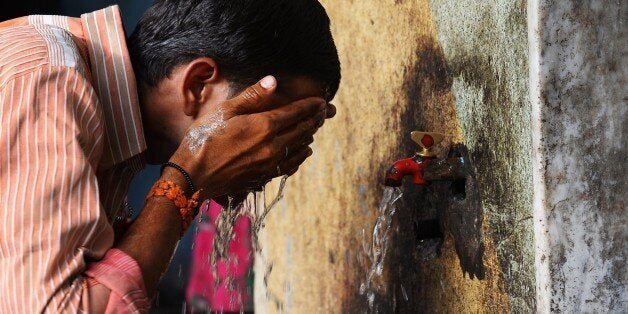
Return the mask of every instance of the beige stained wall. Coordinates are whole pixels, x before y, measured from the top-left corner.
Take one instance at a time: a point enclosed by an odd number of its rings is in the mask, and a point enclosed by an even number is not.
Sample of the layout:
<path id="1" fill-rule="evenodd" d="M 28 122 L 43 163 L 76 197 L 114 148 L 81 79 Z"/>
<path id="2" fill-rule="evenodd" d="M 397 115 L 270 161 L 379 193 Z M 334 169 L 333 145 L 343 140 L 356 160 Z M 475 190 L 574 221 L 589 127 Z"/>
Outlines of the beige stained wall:
<path id="1" fill-rule="evenodd" d="M 474 280 L 463 275 L 450 237 L 446 238 L 439 257 L 423 260 L 417 252 L 413 221 L 422 217 L 421 189 L 408 184 L 404 185 L 404 198 L 398 209 L 382 287 L 378 292 L 375 304 L 380 313 L 392 312 L 487 313 L 530 312 L 534 310 L 534 263 L 531 204 L 532 200 L 530 157 L 530 110 L 528 95 L 526 4 L 522 1 L 469 1 L 383 0 L 341 1 L 321 0 L 329 14 L 342 65 L 342 83 L 334 101 L 339 113 L 317 135 L 313 155 L 295 176 L 289 179 L 284 199 L 269 215 L 260 237 L 263 253 L 256 258 L 255 305 L 258 313 L 358 313 L 368 311 L 366 299 L 357 292 L 366 275 L 365 265 L 359 264 L 363 229 L 369 235 L 376 218 L 376 209 L 382 195 L 384 173 L 393 161 L 410 155 L 415 149 L 408 136 L 411 130 L 431 130 L 449 134 L 447 141 L 439 146 L 442 154 L 452 142 L 464 142 L 469 148 L 478 170 L 484 213 L 484 228 L 486 279 Z"/>

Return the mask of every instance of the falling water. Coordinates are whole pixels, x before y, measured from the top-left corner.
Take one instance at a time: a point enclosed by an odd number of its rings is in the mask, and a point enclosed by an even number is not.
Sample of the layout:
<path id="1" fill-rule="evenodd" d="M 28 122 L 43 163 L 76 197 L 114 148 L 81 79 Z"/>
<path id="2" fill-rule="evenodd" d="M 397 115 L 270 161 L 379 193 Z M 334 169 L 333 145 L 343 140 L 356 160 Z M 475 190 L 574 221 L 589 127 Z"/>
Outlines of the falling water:
<path id="1" fill-rule="evenodd" d="M 228 252 L 229 242 L 233 237 L 233 228 L 237 219 L 240 214 L 239 208 L 233 208 L 233 197 L 228 197 L 228 206 L 221 211 L 215 221 L 216 233 L 214 239 L 214 248 L 212 252 L 214 256 L 212 256 L 212 266 L 214 266 L 217 257 L 224 258 L 228 258 Z"/>
<path id="2" fill-rule="evenodd" d="M 218 257 L 223 258 L 228 258 L 228 243 L 233 237 L 233 228 L 238 217 L 242 215 L 248 216 L 251 220 L 251 232 L 254 248 L 258 249 L 259 245 L 257 236 L 260 230 L 264 225 L 265 218 L 270 211 L 283 197 L 283 193 L 288 176 L 282 177 L 279 185 L 279 189 L 276 195 L 268 205 L 266 202 L 266 189 L 262 186 L 262 191 L 256 192 L 250 192 L 246 199 L 240 204 L 234 208 L 232 203 L 234 198 L 229 198 L 228 206 L 220 213 L 216 220 L 216 236 L 214 239 L 214 251 Z"/>
<path id="3" fill-rule="evenodd" d="M 234 237 L 234 227 L 239 216 L 248 216 L 251 222 L 251 240 L 254 252 L 250 254 L 261 253 L 261 247 L 258 238 L 258 233 L 264 226 L 265 219 L 268 214 L 279 202 L 283 197 L 283 192 L 286 184 L 287 176 L 283 176 L 279 184 L 279 188 L 277 194 L 270 198 L 271 202 L 267 204 L 266 189 L 264 186 L 261 191 L 249 193 L 244 201 L 240 204 L 234 205 L 234 200 L 229 198 L 228 206 L 222 210 L 215 220 L 215 233 L 212 252 L 208 257 L 209 266 L 215 280 L 214 289 L 220 284 L 218 273 L 218 261 L 221 260 L 227 265 L 234 263 L 238 263 L 237 257 L 234 257 L 229 254 L 229 243 Z M 222 278 L 223 282 L 229 288 L 234 285 L 234 279 L 229 273 L 226 278 Z M 242 300 L 230 300 L 230 304 L 241 306 Z M 270 274 L 270 268 L 266 271 Z"/>
<path id="4" fill-rule="evenodd" d="M 261 195 L 257 195 L 256 200 L 261 200 L 259 205 L 257 201 L 249 210 L 249 217 L 251 217 L 252 223 L 252 230 L 251 230 L 253 242 L 254 247 L 257 252 L 261 251 L 259 244 L 258 236 L 259 232 L 264 226 L 265 218 L 272 208 L 283 198 L 283 194 L 285 186 L 288 176 L 283 176 L 279 184 L 279 188 L 277 193 L 270 203 L 271 204 L 266 204 L 265 188 L 262 189 Z"/>
<path id="5" fill-rule="evenodd" d="M 383 293 L 385 288 L 382 277 L 386 256 L 390 242 L 390 233 L 392 226 L 392 219 L 396 210 L 395 203 L 401 198 L 402 194 L 401 190 L 396 187 L 386 187 L 379 205 L 376 219 L 372 233 L 372 239 L 369 244 L 366 238 L 366 231 L 362 229 L 362 245 L 363 251 L 358 256 L 359 261 L 363 264 L 366 269 L 366 275 L 359 289 L 360 294 L 366 296 L 371 312 L 375 311 L 374 306 L 375 297 L 377 293 Z"/>

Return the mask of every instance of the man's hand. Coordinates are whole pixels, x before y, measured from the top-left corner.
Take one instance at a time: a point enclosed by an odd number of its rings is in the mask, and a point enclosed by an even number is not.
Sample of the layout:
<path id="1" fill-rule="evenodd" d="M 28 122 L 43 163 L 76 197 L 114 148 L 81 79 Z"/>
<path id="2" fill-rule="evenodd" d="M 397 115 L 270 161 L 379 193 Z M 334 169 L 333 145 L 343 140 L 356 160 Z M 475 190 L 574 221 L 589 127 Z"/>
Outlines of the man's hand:
<path id="1" fill-rule="evenodd" d="M 235 97 L 223 103 L 213 112 L 206 115 L 191 126 L 184 140 L 170 161 L 179 164 L 189 172 L 195 184 L 204 190 L 202 198 L 213 198 L 226 195 L 234 195 L 261 186 L 274 177 L 293 174 L 312 152 L 309 146 L 313 141 L 313 135 L 324 122 L 326 118 L 333 116 L 336 109 L 321 98 L 306 98 L 278 108 L 270 103 L 271 97 L 275 91 L 277 83 L 274 77 L 268 76 Z"/>
<path id="2" fill-rule="evenodd" d="M 334 116 L 335 108 L 320 98 L 308 98 L 277 108 L 270 103 L 277 84 L 273 77 L 267 77 L 234 98 L 221 104 L 214 112 L 208 114 L 192 125 L 182 143 L 170 160 L 180 165 L 189 172 L 195 185 L 204 190 L 202 198 L 224 199 L 226 195 L 241 198 L 248 190 L 257 188 L 276 176 L 293 174 L 312 151 L 309 147 L 313 140 L 313 135 L 323 123 L 325 119 Z M 148 198 L 141 213 L 121 240 L 117 247 L 136 260 L 141 269 L 149 299 L 155 291 L 161 275 L 167 266 L 182 229 L 179 212 L 172 201 L 165 198 Z M 172 180 L 183 187 L 187 182 L 177 170 L 167 166 L 162 175 L 162 179 Z"/>

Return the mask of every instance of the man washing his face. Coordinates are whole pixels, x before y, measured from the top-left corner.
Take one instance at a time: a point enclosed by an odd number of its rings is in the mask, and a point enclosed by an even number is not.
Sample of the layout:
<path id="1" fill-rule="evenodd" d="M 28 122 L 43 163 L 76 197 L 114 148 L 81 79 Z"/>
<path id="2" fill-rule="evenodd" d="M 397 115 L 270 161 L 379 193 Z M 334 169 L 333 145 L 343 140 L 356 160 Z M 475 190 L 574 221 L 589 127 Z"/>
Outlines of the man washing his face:
<path id="1" fill-rule="evenodd" d="M 71 18 L 55 16 L 29 16 L 0 23 L 0 184 L 0 266 L 0 313 L 63 312 L 145 312 L 177 243 L 203 198 L 223 199 L 228 195 L 241 195 L 264 184 L 274 177 L 293 174 L 310 154 L 313 135 L 336 110 L 330 103 L 340 83 L 340 66 L 324 9 L 316 0 L 157 0 L 141 18 L 134 33 L 126 40 L 117 6 Z M 147 163 L 167 163 L 157 184 L 152 188 L 139 217 L 130 223 L 126 195 L 130 179 Z"/>

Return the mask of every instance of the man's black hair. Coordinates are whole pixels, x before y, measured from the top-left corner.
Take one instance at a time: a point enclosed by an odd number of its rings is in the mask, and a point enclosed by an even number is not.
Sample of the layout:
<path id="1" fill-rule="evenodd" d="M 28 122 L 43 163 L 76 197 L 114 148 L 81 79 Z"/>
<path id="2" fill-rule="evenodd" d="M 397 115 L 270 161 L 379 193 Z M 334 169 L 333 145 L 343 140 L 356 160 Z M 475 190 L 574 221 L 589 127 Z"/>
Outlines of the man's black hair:
<path id="1" fill-rule="evenodd" d="M 310 78 L 323 85 L 327 96 L 331 98 L 337 91 L 340 79 L 340 65 L 336 48 L 331 35 L 328 16 L 318 0 L 157 0 L 146 12 L 140 20 L 128 43 L 134 69 L 138 80 L 152 87 L 170 74 L 174 67 L 201 57 L 211 57 L 217 62 L 224 77 L 239 88 L 253 83 L 268 74 L 283 76 L 302 76 Z"/>

